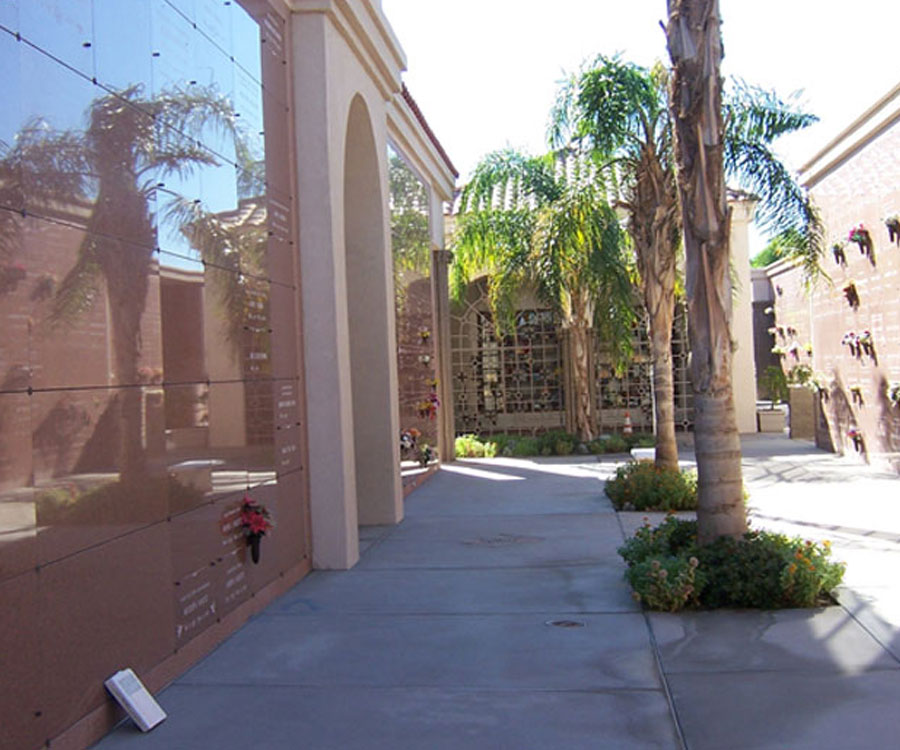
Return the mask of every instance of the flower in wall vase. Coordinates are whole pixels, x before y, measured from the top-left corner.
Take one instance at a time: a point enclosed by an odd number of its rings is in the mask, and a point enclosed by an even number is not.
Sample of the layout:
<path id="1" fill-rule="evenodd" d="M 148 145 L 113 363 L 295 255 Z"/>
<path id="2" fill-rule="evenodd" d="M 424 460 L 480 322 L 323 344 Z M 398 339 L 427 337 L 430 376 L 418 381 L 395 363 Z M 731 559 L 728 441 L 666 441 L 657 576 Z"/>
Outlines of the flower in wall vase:
<path id="1" fill-rule="evenodd" d="M 890 216 L 884 221 L 889 233 L 889 241 L 894 242 L 900 247 L 900 215 L 895 214 L 895 215 Z"/>
<path id="2" fill-rule="evenodd" d="M 846 266 L 846 256 L 844 250 L 844 243 L 834 243 L 832 246 L 832 251 L 834 258 L 835 262 L 840 266 Z"/>
<path id="3" fill-rule="evenodd" d="M 246 539 L 246 544 L 250 548 L 252 563 L 257 564 L 260 558 L 260 548 L 261 538 L 275 526 L 270 520 L 270 513 L 266 507 L 246 495 L 241 503 L 240 520 Z"/>

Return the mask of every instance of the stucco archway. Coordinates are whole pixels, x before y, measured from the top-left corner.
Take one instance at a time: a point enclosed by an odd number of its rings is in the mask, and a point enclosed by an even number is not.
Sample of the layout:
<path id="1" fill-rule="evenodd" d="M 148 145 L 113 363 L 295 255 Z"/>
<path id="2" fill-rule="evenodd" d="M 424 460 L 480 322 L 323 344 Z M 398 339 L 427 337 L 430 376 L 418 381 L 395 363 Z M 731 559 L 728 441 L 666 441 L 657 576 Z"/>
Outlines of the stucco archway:
<path id="1" fill-rule="evenodd" d="M 397 523 L 402 517 L 402 494 L 399 476 L 399 462 L 395 342 L 390 257 L 387 245 L 386 206 L 383 193 L 378 151 L 367 107 L 361 95 L 356 95 L 349 109 L 344 157 L 344 238 L 352 397 L 353 432 L 358 520 L 361 525 Z"/>

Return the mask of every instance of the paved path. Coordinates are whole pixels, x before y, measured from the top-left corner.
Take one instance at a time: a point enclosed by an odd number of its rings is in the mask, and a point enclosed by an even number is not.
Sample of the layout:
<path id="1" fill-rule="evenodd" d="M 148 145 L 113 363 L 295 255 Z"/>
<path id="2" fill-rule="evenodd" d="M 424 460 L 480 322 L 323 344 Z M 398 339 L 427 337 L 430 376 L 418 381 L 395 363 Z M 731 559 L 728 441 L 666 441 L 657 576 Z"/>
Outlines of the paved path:
<path id="1" fill-rule="evenodd" d="M 363 529 L 365 556 L 352 572 L 314 572 L 159 696 L 170 719 L 146 736 L 126 724 L 97 746 L 102 749 L 193 750 L 240 748 L 404 749 L 707 748 L 876 748 L 897 746 L 900 727 L 900 616 L 891 620 L 900 520 L 885 514 L 900 485 L 897 479 L 854 468 L 842 460 L 779 437 L 745 442 L 745 473 L 758 522 L 826 533 L 834 540 L 838 556 L 857 553 L 869 572 L 842 594 L 842 607 L 806 611 L 643 614 L 631 600 L 616 550 L 624 530 L 640 523 L 640 514 L 615 514 L 601 489 L 616 464 L 612 460 L 558 459 L 472 461 L 449 466 L 407 498 L 407 519 L 399 527 Z M 849 502 L 866 513 L 847 513 Z"/>

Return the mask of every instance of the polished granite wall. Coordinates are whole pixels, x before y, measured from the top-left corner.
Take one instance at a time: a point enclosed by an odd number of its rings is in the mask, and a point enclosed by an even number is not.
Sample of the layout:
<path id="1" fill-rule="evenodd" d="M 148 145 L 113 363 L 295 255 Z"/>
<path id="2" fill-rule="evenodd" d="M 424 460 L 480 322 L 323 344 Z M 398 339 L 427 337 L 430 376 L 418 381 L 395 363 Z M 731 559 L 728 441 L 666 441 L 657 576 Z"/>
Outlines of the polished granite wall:
<path id="1" fill-rule="evenodd" d="M 284 22 L 264 4 L 207 0 L 5 0 L 0 5 L 0 91 L 0 386 L 0 666 L 4 748 L 37 748 L 106 701 L 101 682 L 119 667 L 132 666 L 140 674 L 165 661 L 273 580 L 309 557 L 302 389 L 299 365 L 288 93 Z M 267 504 L 278 527 L 263 541 L 261 564 L 251 565 L 236 519 L 245 495 Z"/>

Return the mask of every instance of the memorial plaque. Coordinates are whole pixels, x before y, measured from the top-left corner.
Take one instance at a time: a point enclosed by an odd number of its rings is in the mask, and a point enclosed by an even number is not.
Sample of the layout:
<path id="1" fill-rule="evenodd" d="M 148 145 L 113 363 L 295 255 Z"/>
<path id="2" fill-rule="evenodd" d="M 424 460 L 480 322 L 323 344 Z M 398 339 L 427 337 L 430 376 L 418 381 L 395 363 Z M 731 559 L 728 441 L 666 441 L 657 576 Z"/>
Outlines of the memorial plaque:
<path id="1" fill-rule="evenodd" d="M 205 565 L 183 577 L 175 585 L 176 606 L 175 623 L 175 632 L 176 644 L 181 644 L 196 636 L 201 631 L 215 622 L 218 615 L 215 597 L 215 583 L 221 572 L 215 567 Z"/>

